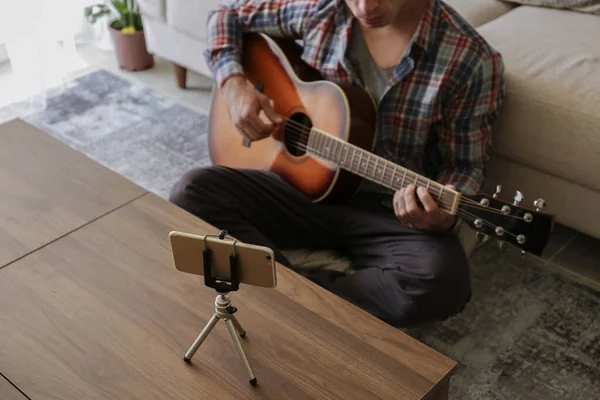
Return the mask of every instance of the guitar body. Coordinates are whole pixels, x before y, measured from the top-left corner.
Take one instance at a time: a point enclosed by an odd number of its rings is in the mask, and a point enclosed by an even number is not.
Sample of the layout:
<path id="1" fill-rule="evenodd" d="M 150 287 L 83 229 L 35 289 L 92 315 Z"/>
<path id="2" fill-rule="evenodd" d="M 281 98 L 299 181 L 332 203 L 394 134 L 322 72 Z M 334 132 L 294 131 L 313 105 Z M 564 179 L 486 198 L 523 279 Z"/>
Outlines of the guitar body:
<path id="1" fill-rule="evenodd" d="M 262 34 L 246 34 L 244 40 L 242 65 L 247 79 L 260 87 L 265 95 L 274 101 L 274 108 L 278 114 L 288 119 L 268 137 L 245 147 L 242 142 L 243 137 L 230 118 L 226 101 L 217 87 L 213 92 L 208 131 L 209 152 L 213 164 L 239 168 L 261 169 L 274 172 L 314 201 L 343 198 L 355 194 L 363 179 L 340 168 L 335 164 L 305 153 L 297 140 L 313 127 L 368 151 L 373 150 L 376 128 L 376 109 L 372 98 L 365 90 L 350 86 L 342 86 L 323 80 L 319 73 L 301 60 L 301 49 L 294 41 L 274 39 Z"/>

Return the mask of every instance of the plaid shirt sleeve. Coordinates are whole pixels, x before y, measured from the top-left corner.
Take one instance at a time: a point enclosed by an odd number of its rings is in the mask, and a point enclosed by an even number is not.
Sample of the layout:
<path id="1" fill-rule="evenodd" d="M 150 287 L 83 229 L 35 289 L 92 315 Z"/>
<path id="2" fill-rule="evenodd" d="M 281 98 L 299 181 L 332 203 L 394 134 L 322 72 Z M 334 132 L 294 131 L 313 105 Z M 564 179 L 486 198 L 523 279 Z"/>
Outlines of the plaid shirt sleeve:
<path id="1" fill-rule="evenodd" d="M 240 61 L 243 32 L 261 32 L 274 37 L 286 37 L 294 39 L 301 39 L 312 14 L 319 0 L 235 0 L 228 5 L 221 5 L 209 13 L 207 20 L 207 49 L 204 54 L 206 60 L 219 87 L 223 84 L 226 79 L 235 74 L 242 74 L 243 70 Z"/>
<path id="2" fill-rule="evenodd" d="M 489 159 L 488 151 L 490 142 L 492 126 L 498 116 L 505 97 L 504 76 L 504 66 L 500 54 L 496 54 L 482 61 L 464 86 L 454 98 L 448 109 L 444 124 L 444 129 L 440 137 L 445 147 L 445 165 L 437 179 L 441 184 L 453 184 L 459 192 L 469 195 L 477 193 L 481 188 L 485 175 L 484 165 Z"/>

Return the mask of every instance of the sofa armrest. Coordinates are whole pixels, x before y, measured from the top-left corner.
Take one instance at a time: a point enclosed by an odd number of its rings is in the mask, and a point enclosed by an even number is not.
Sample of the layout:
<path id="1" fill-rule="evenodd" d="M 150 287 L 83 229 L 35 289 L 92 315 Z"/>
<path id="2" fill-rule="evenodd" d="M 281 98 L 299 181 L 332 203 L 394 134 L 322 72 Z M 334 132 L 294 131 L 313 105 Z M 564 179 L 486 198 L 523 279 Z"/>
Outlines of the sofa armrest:
<path id="1" fill-rule="evenodd" d="M 149 16 L 158 20 L 165 21 L 166 19 L 166 0 L 137 0 L 141 10 L 142 14 Z"/>

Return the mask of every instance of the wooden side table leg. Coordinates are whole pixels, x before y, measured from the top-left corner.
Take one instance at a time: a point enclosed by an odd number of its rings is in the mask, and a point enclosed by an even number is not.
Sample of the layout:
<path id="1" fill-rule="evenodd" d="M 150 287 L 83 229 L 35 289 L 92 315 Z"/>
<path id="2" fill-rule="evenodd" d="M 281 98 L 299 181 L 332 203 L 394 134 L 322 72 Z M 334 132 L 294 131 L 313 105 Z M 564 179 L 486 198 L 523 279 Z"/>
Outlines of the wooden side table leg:
<path id="1" fill-rule="evenodd" d="M 177 64 L 173 63 L 175 75 L 176 75 L 177 83 L 179 88 L 186 88 L 187 68 L 181 66 Z"/>
<path id="2" fill-rule="evenodd" d="M 427 399 L 432 400 L 448 400 L 449 398 L 449 387 L 450 379 L 445 379 L 441 382 L 440 382 L 435 390 L 429 393 L 429 396 L 427 396 Z"/>

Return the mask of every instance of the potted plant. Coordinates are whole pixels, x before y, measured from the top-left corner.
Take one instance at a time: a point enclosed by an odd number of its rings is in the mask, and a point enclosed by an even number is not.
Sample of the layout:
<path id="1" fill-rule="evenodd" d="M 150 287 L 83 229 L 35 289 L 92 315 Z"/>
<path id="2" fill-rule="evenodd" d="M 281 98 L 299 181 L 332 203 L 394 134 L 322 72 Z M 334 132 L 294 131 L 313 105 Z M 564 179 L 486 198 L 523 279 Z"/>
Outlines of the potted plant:
<path id="1" fill-rule="evenodd" d="M 88 21 L 92 24 L 106 16 L 112 17 L 109 23 L 109 31 L 115 47 L 117 59 L 120 67 L 132 71 L 146 70 L 154 65 L 153 57 L 147 50 L 141 15 L 139 5 L 133 0 L 109 0 L 103 4 L 96 4 L 85 8 L 85 15 Z"/>

